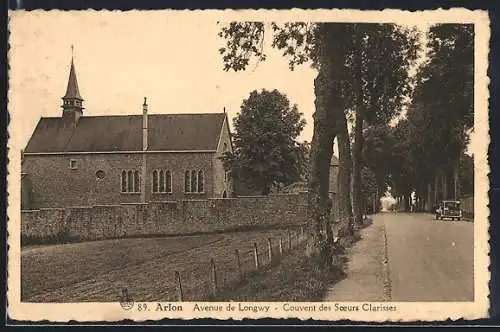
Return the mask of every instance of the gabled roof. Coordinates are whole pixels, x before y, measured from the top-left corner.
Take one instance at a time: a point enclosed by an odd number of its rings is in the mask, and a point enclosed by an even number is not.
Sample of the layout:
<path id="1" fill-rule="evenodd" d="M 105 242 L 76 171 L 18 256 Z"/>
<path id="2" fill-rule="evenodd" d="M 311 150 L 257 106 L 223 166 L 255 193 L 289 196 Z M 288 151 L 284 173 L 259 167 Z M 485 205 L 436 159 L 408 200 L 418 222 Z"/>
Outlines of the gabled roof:
<path id="1" fill-rule="evenodd" d="M 24 153 L 67 152 L 97 152 L 120 151 L 142 151 L 142 115 L 126 115 L 124 116 L 82 116 L 75 127 L 67 126 L 61 117 L 41 118 L 26 148 Z M 200 114 L 148 114 L 148 150 L 153 151 L 215 150 L 216 150 L 219 138 L 226 114 L 222 113 L 204 113 Z"/>

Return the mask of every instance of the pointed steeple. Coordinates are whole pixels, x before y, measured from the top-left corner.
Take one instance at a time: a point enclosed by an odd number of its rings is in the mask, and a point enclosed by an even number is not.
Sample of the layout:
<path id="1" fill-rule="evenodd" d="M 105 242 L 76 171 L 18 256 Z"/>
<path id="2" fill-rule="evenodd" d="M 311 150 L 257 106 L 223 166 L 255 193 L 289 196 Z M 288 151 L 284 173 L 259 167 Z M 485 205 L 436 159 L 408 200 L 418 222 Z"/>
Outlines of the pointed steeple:
<path id="1" fill-rule="evenodd" d="M 75 67 L 74 65 L 73 54 L 72 54 L 70 70 L 66 92 L 63 98 L 63 105 L 61 106 L 63 109 L 63 117 L 73 120 L 71 121 L 75 126 L 78 121 L 79 117 L 83 115 L 83 99 L 80 94 L 79 90 L 78 85 Z M 71 46 L 72 50 L 73 53 L 73 46 Z"/>
<path id="2" fill-rule="evenodd" d="M 83 100 L 81 96 L 79 91 L 75 68 L 73 58 L 72 56 L 71 63 L 70 72 L 67 86 L 66 93 L 63 99 L 77 99 L 82 101 Z"/>

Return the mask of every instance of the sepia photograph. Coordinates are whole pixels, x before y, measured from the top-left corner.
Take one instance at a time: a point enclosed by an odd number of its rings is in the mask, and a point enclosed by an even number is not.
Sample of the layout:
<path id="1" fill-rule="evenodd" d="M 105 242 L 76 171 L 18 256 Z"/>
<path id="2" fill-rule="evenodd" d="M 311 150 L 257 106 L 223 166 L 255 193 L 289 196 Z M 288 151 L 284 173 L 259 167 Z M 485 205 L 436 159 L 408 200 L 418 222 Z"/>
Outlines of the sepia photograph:
<path id="1" fill-rule="evenodd" d="M 369 321 L 438 319 L 486 316 L 488 305 L 488 200 L 487 195 L 488 97 L 487 68 L 489 25 L 487 13 L 457 9 L 448 11 L 409 12 L 397 11 L 132 11 L 11 11 L 9 15 L 9 253 L 9 298 L 11 315 L 23 319 L 62 321 L 181 318 L 255 318 L 348 319 Z"/>

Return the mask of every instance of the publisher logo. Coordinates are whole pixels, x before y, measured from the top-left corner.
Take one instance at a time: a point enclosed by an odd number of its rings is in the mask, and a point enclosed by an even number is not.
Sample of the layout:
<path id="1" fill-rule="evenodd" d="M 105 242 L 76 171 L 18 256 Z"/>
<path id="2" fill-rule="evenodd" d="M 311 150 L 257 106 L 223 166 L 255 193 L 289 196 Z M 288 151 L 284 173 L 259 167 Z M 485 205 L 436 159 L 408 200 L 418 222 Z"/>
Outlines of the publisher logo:
<path id="1" fill-rule="evenodd" d="M 122 293 L 120 297 L 120 303 L 121 307 L 125 310 L 130 310 L 133 308 L 134 304 L 134 302 L 128 292 L 128 290 L 127 288 L 123 288 L 122 291 Z"/>

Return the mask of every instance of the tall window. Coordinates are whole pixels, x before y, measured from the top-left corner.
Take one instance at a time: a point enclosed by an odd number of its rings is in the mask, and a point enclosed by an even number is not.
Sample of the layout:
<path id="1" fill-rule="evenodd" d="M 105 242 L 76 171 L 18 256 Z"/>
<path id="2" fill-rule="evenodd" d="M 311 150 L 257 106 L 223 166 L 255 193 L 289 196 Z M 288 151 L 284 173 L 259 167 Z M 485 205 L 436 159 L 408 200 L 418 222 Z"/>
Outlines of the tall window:
<path id="1" fill-rule="evenodd" d="M 121 174 L 121 192 L 124 193 L 140 193 L 141 190 L 140 185 L 140 174 L 138 170 L 123 170 Z"/>
<path id="2" fill-rule="evenodd" d="M 171 193 L 172 191 L 172 173 L 168 170 L 158 169 L 160 170 L 154 170 L 153 173 L 153 192 L 156 193 Z"/>
<path id="3" fill-rule="evenodd" d="M 204 192 L 204 181 L 203 172 L 204 171 L 200 170 L 198 172 L 198 192 Z"/>
<path id="4" fill-rule="evenodd" d="M 185 173 L 185 187 L 184 191 L 187 193 L 191 192 L 190 172 L 188 169 Z"/>
<path id="5" fill-rule="evenodd" d="M 198 170 L 187 170 L 185 173 L 185 192 L 188 193 L 203 193 L 204 191 L 204 175 L 202 170 L 196 171 Z"/>
<path id="6" fill-rule="evenodd" d="M 197 192 L 197 172 L 194 170 L 192 170 L 191 173 L 191 192 Z"/>

